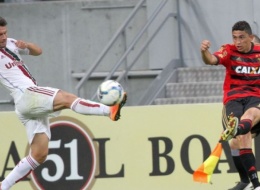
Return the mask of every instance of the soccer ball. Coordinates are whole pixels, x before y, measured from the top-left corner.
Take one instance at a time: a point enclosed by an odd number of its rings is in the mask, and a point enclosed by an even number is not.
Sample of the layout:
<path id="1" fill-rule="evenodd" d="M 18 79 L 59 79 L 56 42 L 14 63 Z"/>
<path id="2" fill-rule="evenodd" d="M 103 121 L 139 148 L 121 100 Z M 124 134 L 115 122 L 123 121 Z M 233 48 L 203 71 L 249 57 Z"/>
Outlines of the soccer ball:
<path id="1" fill-rule="evenodd" d="M 116 82 L 118 81 L 111 80 L 107 80 L 100 84 L 97 90 L 97 96 L 100 102 L 103 104 L 110 106 L 112 106 L 119 103 L 123 100 L 124 90 L 120 83 Z"/>

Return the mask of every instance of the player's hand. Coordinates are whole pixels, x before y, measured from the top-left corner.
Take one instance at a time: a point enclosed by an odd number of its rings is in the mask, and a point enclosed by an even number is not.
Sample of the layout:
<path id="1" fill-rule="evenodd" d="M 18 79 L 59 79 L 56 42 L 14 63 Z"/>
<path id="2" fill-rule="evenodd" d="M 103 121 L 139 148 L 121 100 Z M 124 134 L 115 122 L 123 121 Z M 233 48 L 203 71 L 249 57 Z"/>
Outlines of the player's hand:
<path id="1" fill-rule="evenodd" d="M 15 44 L 16 44 L 17 47 L 21 49 L 25 49 L 28 48 L 28 43 L 24 41 L 20 40 L 17 40 Z"/>
<path id="2" fill-rule="evenodd" d="M 201 52 L 205 52 L 206 51 L 210 48 L 211 44 L 210 41 L 206 40 L 203 40 L 201 44 Z"/>

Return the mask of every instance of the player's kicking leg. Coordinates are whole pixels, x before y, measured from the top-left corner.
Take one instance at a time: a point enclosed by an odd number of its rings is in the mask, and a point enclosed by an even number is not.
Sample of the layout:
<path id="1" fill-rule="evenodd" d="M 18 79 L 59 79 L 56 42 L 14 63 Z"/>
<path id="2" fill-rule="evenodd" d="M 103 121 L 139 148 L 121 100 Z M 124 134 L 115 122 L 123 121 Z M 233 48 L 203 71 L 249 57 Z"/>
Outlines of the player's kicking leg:
<path id="1" fill-rule="evenodd" d="M 80 114 L 87 115 L 95 115 L 106 116 L 110 117 L 111 120 L 116 121 L 121 118 L 120 117 L 120 112 L 122 108 L 125 104 L 127 99 L 127 95 L 125 91 L 124 94 L 122 101 L 120 103 L 113 106 L 109 106 L 96 102 L 81 98 L 80 98 L 73 94 L 60 90 L 59 90 L 56 95 L 54 99 L 53 111 L 59 111 L 66 108 L 69 108 L 74 111 Z"/>

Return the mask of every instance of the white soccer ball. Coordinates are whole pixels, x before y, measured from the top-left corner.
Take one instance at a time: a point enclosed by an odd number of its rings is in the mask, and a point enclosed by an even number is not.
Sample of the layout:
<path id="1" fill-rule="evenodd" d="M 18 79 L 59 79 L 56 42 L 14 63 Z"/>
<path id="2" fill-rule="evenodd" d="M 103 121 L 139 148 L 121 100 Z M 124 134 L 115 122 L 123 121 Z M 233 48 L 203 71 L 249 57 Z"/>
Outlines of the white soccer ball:
<path id="1" fill-rule="evenodd" d="M 97 91 L 97 96 L 100 102 L 103 104 L 110 106 L 112 106 L 119 103 L 123 100 L 124 90 L 121 84 L 116 81 L 112 80 L 107 80 L 100 84 Z"/>

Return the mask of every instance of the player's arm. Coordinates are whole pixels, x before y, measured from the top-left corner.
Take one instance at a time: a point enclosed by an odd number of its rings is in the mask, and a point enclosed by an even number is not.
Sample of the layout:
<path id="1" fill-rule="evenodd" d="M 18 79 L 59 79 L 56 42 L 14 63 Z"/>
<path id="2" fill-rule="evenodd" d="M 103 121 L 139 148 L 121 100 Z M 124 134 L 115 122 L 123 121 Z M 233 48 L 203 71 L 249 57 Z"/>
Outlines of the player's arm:
<path id="1" fill-rule="evenodd" d="M 213 55 L 210 53 L 208 49 L 210 48 L 210 42 L 208 40 L 204 40 L 203 42 L 202 40 L 201 47 L 201 52 L 202 60 L 203 60 L 205 64 L 212 65 L 216 65 L 218 63 L 218 59 Z"/>
<path id="2" fill-rule="evenodd" d="M 16 46 L 19 48 L 24 50 L 27 49 L 29 50 L 29 55 L 37 56 L 42 54 L 42 49 L 40 47 L 35 44 L 28 42 L 23 41 L 21 40 L 17 40 L 16 42 Z"/>

